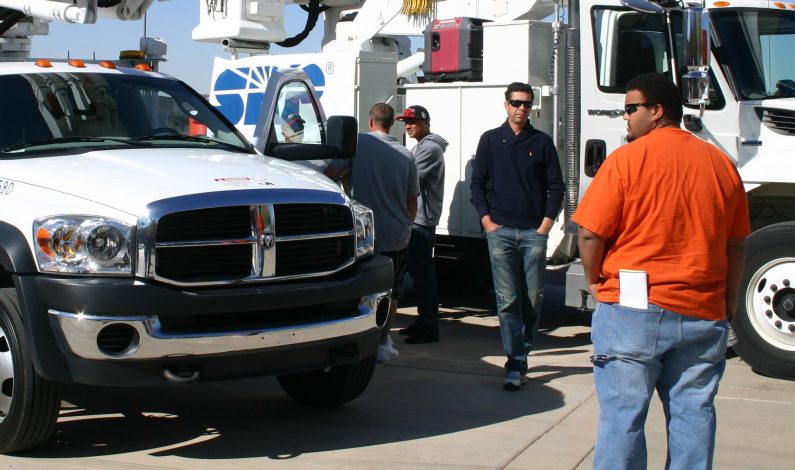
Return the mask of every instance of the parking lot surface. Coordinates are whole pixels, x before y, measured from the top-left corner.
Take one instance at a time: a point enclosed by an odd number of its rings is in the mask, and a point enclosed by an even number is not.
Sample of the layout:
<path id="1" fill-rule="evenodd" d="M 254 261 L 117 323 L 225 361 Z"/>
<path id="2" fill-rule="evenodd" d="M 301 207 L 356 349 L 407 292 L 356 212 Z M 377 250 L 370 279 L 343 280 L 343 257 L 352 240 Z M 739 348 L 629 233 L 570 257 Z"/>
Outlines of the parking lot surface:
<path id="1" fill-rule="evenodd" d="M 560 308 L 547 308 L 537 349 L 530 357 L 529 382 L 518 393 L 501 390 L 503 360 L 491 293 L 481 293 L 444 299 L 440 343 L 406 345 L 393 333 L 401 358 L 378 366 L 373 381 L 361 397 L 344 406 L 332 409 L 313 409 L 296 404 L 284 394 L 273 377 L 161 389 L 120 389 L 74 386 L 67 388 L 55 439 L 36 451 L 16 456 L 0 456 L 1 468 L 38 469 L 190 469 L 233 466 L 237 469 L 590 469 L 598 410 L 589 359 L 591 349 L 586 315 Z M 795 419 L 795 382 L 761 377 L 736 357 L 729 360 L 716 403 L 719 415 L 715 469 L 791 469 L 795 455 L 789 439 Z M 663 469 L 665 458 L 665 429 L 661 407 L 655 401 L 647 425 L 650 469 Z M 396 328 L 409 324 L 416 310 L 410 305 L 399 310 Z"/>

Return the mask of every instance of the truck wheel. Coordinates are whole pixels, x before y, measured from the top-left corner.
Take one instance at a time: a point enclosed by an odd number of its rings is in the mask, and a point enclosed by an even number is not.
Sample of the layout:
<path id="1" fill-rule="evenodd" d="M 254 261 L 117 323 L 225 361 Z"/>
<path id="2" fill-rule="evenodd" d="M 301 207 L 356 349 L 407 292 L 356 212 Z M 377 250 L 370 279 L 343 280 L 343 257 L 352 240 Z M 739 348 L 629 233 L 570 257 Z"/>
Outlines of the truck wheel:
<path id="1" fill-rule="evenodd" d="M 373 376 L 375 365 L 375 355 L 368 357 L 357 363 L 335 366 L 320 370 L 299 373 L 279 376 L 278 381 L 287 394 L 300 403 L 316 406 L 331 407 L 351 401 L 360 395 L 365 389 Z"/>
<path id="2" fill-rule="evenodd" d="M 43 379 L 35 372 L 20 313 L 18 295 L 13 288 L 0 289 L 0 452 L 7 453 L 16 452 L 34 448 L 48 439 L 54 431 L 61 403 L 61 384 Z"/>
<path id="3" fill-rule="evenodd" d="M 734 348 L 735 352 L 757 372 L 773 377 L 795 379 L 795 222 L 785 222 L 766 227 L 750 235 L 746 242 L 746 263 L 740 290 L 737 315 L 732 324 L 738 341 Z"/>

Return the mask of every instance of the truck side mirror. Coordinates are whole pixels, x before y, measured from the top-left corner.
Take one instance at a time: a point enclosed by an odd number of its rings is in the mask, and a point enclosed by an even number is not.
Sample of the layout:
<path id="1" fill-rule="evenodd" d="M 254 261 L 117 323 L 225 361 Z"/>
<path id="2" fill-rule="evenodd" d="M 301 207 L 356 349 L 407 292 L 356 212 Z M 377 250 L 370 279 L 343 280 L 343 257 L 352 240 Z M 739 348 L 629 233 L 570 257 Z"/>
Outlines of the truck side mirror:
<path id="1" fill-rule="evenodd" d="M 708 73 L 709 66 L 710 40 L 709 19 L 707 10 L 697 7 L 691 7 L 684 10 L 683 23 L 684 66 L 687 70 L 682 80 L 687 104 L 694 105 L 706 105 L 708 101 L 708 96 L 710 81 Z"/>
<path id="2" fill-rule="evenodd" d="M 265 154 L 278 158 L 291 161 L 340 159 L 348 159 L 353 158 L 356 152 L 358 136 L 358 125 L 356 119 L 351 116 L 331 116 L 327 119 L 326 128 L 326 136 L 325 143 L 319 144 L 293 143 L 270 143 Z"/>
<path id="3" fill-rule="evenodd" d="M 339 158 L 353 158 L 356 152 L 358 135 L 358 127 L 356 119 L 351 116 L 330 116 L 327 121 L 327 144 L 339 148 Z"/>

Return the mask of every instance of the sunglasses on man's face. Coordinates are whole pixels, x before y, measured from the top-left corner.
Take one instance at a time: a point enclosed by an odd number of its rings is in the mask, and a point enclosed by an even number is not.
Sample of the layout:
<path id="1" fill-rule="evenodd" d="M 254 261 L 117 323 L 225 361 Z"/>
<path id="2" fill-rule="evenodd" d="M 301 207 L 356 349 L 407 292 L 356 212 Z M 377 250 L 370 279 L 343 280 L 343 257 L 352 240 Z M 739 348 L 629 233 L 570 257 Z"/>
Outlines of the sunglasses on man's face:
<path id="1" fill-rule="evenodd" d="M 646 102 L 642 103 L 637 103 L 625 104 L 624 107 L 624 111 L 627 115 L 631 115 L 635 112 L 637 111 L 640 106 L 644 106 L 645 107 L 654 105 L 654 103 Z"/>
<path id="2" fill-rule="evenodd" d="M 518 107 L 523 106 L 528 109 L 532 108 L 533 101 L 531 100 L 522 100 L 510 99 L 512 100 L 508 100 L 508 102 L 511 106 L 515 108 L 520 108 Z"/>

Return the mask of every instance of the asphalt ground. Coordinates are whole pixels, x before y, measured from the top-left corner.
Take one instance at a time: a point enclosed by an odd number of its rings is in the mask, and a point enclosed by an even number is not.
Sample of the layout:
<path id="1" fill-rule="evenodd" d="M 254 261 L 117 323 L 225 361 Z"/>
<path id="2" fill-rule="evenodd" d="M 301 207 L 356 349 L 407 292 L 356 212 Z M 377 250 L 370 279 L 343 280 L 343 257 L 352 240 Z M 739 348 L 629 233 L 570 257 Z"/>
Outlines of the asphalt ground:
<path id="1" fill-rule="evenodd" d="M 14 456 L 0 456 L 1 468 L 38 469 L 185 469 L 227 467 L 241 469 L 590 469 L 598 410 L 591 374 L 588 315 L 560 307 L 560 292 L 548 286 L 546 308 L 537 350 L 530 357 L 529 382 L 518 393 L 501 390 L 503 359 L 491 292 L 449 293 L 443 297 L 440 343 L 406 346 L 397 334 L 392 335 L 402 356 L 396 360 L 378 366 L 372 382 L 362 396 L 347 405 L 332 409 L 316 409 L 298 405 L 285 395 L 274 378 L 261 378 L 170 388 L 119 389 L 78 386 L 68 386 L 55 437 L 36 451 Z M 791 440 L 795 411 L 795 382 L 773 379 L 758 375 L 736 357 L 729 360 L 716 403 L 719 415 L 715 469 L 791 469 L 795 456 Z M 655 400 L 647 424 L 650 469 L 663 469 L 665 458 L 665 429 L 661 407 Z M 399 313 L 395 328 L 409 325 L 415 312 L 408 298 Z"/>

